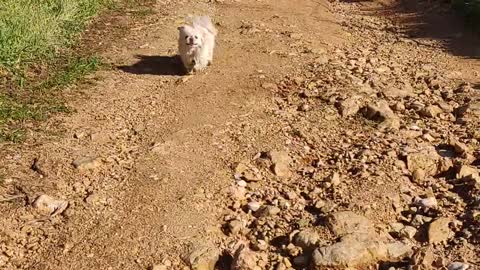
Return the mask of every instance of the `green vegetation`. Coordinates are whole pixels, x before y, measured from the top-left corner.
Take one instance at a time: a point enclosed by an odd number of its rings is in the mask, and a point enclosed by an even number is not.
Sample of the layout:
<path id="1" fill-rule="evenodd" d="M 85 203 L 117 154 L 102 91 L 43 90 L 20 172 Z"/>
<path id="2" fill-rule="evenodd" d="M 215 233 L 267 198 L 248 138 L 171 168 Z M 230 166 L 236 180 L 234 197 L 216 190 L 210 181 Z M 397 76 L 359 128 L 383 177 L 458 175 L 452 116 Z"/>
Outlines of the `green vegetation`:
<path id="1" fill-rule="evenodd" d="M 480 31 L 480 0 L 452 0 L 452 3 L 455 9 L 465 16 L 468 24 L 476 31 Z"/>
<path id="2" fill-rule="evenodd" d="M 104 4 L 105 0 L 2 0 L 2 4 L 0 8 L 0 65 L 5 73 L 25 79 L 25 70 L 34 63 L 43 62 L 50 60 L 63 48 L 72 44 L 75 40 L 76 35 L 82 31 L 88 20 L 97 13 L 100 7 Z"/>
<path id="3" fill-rule="evenodd" d="M 2 0 L 0 7 L 0 141 L 7 141 L 20 142 L 25 136 L 24 124 L 33 121 L 43 120 L 52 112 L 69 112 L 62 101 L 54 91 L 77 81 L 86 75 L 96 70 L 100 65 L 100 59 L 91 55 L 81 56 L 72 50 L 78 35 L 103 6 L 114 3 L 107 0 Z"/>

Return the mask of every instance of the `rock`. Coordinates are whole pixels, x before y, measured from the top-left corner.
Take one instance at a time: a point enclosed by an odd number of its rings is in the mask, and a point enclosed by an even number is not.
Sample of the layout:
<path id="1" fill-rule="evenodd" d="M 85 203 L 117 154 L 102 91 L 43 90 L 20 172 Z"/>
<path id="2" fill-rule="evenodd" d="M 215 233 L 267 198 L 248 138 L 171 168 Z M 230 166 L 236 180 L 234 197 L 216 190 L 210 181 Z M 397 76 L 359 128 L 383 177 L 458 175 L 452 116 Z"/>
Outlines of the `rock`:
<path id="1" fill-rule="evenodd" d="M 403 224 L 398 222 L 394 222 L 389 224 L 392 232 L 399 233 L 400 233 L 400 231 L 406 226 Z"/>
<path id="2" fill-rule="evenodd" d="M 400 242 L 387 243 L 377 235 L 373 234 L 358 233 L 354 233 L 343 236 L 340 241 L 330 246 L 326 246 L 315 249 L 313 256 L 313 264 L 316 269 L 354 267 L 367 265 L 375 263 L 380 260 L 390 260 L 402 258 L 411 252 L 411 247 Z"/>
<path id="3" fill-rule="evenodd" d="M 73 163 L 72 163 L 74 167 L 80 170 L 91 170 L 96 168 L 100 166 L 101 165 L 101 161 L 100 158 L 96 157 L 82 157 L 73 161 Z"/>
<path id="4" fill-rule="evenodd" d="M 449 227 L 449 223 L 452 221 L 448 218 L 442 217 L 434 221 L 429 225 L 428 232 L 428 242 L 432 244 L 445 242 L 452 237 L 453 237 L 453 232 L 452 232 Z"/>
<path id="5" fill-rule="evenodd" d="M 253 201 L 247 204 L 249 210 L 252 210 L 250 211 L 255 212 L 259 210 L 261 206 L 261 204 L 259 202 Z"/>
<path id="6" fill-rule="evenodd" d="M 279 208 L 275 206 L 267 205 L 268 206 L 263 206 L 254 214 L 258 217 L 265 217 L 272 216 L 276 215 L 281 212 L 280 208 Z"/>
<path id="7" fill-rule="evenodd" d="M 417 229 L 411 226 L 405 226 L 399 233 L 400 236 L 409 239 L 413 239 L 415 236 L 417 232 Z"/>
<path id="8" fill-rule="evenodd" d="M 472 166 L 466 165 L 462 165 L 459 169 L 457 175 L 456 174 L 457 179 L 461 180 L 465 180 L 468 181 L 472 180 L 478 183 L 480 183 L 480 178 L 478 169 Z"/>
<path id="9" fill-rule="evenodd" d="M 290 177 L 291 176 L 291 172 L 288 165 L 284 163 L 279 163 L 273 165 L 272 169 L 275 175 L 282 178 Z"/>
<path id="10" fill-rule="evenodd" d="M 49 216 L 54 216 L 60 214 L 65 211 L 68 206 L 68 202 L 63 200 L 58 200 L 51 197 L 47 195 L 40 195 L 33 203 L 33 207 L 34 207 L 45 213 L 51 215 Z"/>
<path id="11" fill-rule="evenodd" d="M 332 186 L 337 186 L 341 183 L 340 176 L 337 172 L 335 172 L 331 174 L 327 179 L 328 182 L 331 183 Z"/>
<path id="12" fill-rule="evenodd" d="M 412 86 L 409 83 L 405 82 L 400 87 L 390 86 L 382 90 L 382 92 L 385 97 L 392 98 L 399 98 L 397 97 L 403 98 L 411 96 L 415 95 L 414 94 L 414 90 Z"/>
<path id="13" fill-rule="evenodd" d="M 388 104 L 385 100 L 381 100 L 381 101 L 368 105 L 363 109 L 364 113 L 363 113 L 366 118 L 375 121 L 380 122 L 378 126 L 379 130 L 398 130 L 400 126 L 400 120 L 390 108 Z"/>
<path id="14" fill-rule="evenodd" d="M 236 245 L 238 246 L 234 252 L 233 256 L 233 259 L 231 267 L 232 270 L 257 270 L 258 268 L 257 264 L 258 258 L 258 256 L 252 251 L 248 248 L 247 244 L 242 243 Z"/>
<path id="15" fill-rule="evenodd" d="M 453 262 L 449 264 L 447 268 L 449 269 L 447 270 L 465 270 L 469 269 L 469 265 L 465 263 L 459 262 Z"/>
<path id="16" fill-rule="evenodd" d="M 262 176 L 260 175 L 259 170 L 249 163 L 250 162 L 244 161 L 240 161 L 235 167 L 235 172 L 234 176 L 237 181 L 244 180 L 248 182 L 255 182 L 260 181 L 262 180 Z"/>
<path id="17" fill-rule="evenodd" d="M 412 179 L 415 183 L 419 184 L 423 184 L 425 182 L 426 178 L 426 174 L 424 170 L 420 168 L 414 170 L 412 174 Z"/>
<path id="18" fill-rule="evenodd" d="M 366 218 L 349 211 L 344 211 L 342 212 L 337 212 L 331 215 L 328 220 L 328 226 L 336 235 L 340 236 L 356 232 L 368 233 L 373 231 L 373 224 Z"/>
<path id="19" fill-rule="evenodd" d="M 439 161 L 440 157 L 433 148 L 433 152 L 430 150 L 424 150 L 416 153 L 412 153 L 407 156 L 407 167 L 409 171 L 413 173 L 418 170 L 422 170 L 425 174 L 425 176 L 432 176 L 438 173 L 438 167 L 437 162 Z"/>
<path id="20" fill-rule="evenodd" d="M 288 154 L 287 152 L 281 151 L 269 151 L 268 155 L 273 164 L 272 169 L 275 175 L 276 175 L 282 178 L 291 176 L 291 172 L 289 168 L 290 162 L 291 164 L 291 159 Z"/>
<path id="21" fill-rule="evenodd" d="M 242 221 L 238 220 L 231 220 L 228 225 L 229 229 L 232 234 L 238 234 L 242 230 L 244 226 Z"/>
<path id="22" fill-rule="evenodd" d="M 191 247 L 191 251 L 186 261 L 190 266 L 192 270 L 214 270 L 217 262 L 219 258 L 220 254 L 216 247 L 209 243 L 203 243 Z"/>
<path id="23" fill-rule="evenodd" d="M 435 197 L 428 197 L 423 199 L 417 198 L 415 201 L 415 203 L 419 206 L 424 209 L 436 208 L 438 205 L 438 203 Z"/>
<path id="24" fill-rule="evenodd" d="M 425 117 L 434 118 L 438 116 L 439 114 L 443 113 L 443 110 L 439 107 L 436 105 L 431 105 L 424 108 L 420 111 L 420 115 L 424 116 Z"/>
<path id="25" fill-rule="evenodd" d="M 39 158 L 34 158 L 33 163 L 32 161 L 31 169 L 36 172 L 42 177 L 46 177 L 48 176 L 45 169 L 43 168 L 45 167 L 44 164 L 43 160 L 42 160 Z"/>
<path id="26" fill-rule="evenodd" d="M 354 97 L 350 97 L 344 100 L 337 103 L 337 108 L 342 117 L 346 117 L 351 116 L 357 114 L 360 109 L 360 97 L 356 96 Z"/>
<path id="27" fill-rule="evenodd" d="M 299 247 L 300 247 L 305 250 L 309 250 L 315 248 L 319 241 L 320 241 L 320 237 L 318 233 L 312 229 L 305 229 L 296 234 L 294 238 L 294 244 Z"/>
<path id="28" fill-rule="evenodd" d="M 454 147 L 455 152 L 462 155 L 466 155 L 466 154 L 470 153 L 470 150 L 468 146 L 453 138 L 450 138 L 449 143 L 452 147 Z"/>
<path id="29" fill-rule="evenodd" d="M 97 193 L 93 193 L 89 195 L 85 200 L 86 203 L 92 205 L 96 205 L 100 204 L 102 199 L 100 195 Z"/>
<path id="30" fill-rule="evenodd" d="M 412 257 L 411 259 L 411 263 L 416 266 L 420 266 L 421 268 L 419 269 L 431 269 L 435 258 L 432 247 L 428 246 L 418 249 Z"/>

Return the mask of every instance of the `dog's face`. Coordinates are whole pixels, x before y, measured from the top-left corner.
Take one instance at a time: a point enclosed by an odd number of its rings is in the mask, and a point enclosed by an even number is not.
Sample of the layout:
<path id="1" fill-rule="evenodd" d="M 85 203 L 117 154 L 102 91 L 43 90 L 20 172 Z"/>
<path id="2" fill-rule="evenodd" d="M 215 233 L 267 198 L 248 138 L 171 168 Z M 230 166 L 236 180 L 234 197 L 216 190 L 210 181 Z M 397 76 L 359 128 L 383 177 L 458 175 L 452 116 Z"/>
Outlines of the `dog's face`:
<path id="1" fill-rule="evenodd" d="M 187 47 L 194 48 L 201 46 L 202 46 L 203 42 L 203 34 L 201 30 L 193 28 L 193 27 L 186 25 L 178 28 L 180 36 L 180 38 L 179 42 L 184 42 L 184 43 Z"/>

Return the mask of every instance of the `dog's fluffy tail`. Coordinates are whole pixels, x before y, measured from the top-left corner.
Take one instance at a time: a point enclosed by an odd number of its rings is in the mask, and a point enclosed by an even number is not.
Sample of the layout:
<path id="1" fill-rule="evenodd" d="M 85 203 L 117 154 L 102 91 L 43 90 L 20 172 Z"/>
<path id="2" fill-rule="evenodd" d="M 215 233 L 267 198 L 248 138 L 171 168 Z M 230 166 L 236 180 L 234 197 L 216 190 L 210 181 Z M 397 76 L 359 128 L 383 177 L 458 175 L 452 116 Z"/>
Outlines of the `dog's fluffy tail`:
<path id="1" fill-rule="evenodd" d="M 205 28 L 215 36 L 216 36 L 218 32 L 217 31 L 212 22 L 209 16 L 194 16 L 192 19 L 192 23 L 194 27 L 197 26 L 199 26 Z"/>

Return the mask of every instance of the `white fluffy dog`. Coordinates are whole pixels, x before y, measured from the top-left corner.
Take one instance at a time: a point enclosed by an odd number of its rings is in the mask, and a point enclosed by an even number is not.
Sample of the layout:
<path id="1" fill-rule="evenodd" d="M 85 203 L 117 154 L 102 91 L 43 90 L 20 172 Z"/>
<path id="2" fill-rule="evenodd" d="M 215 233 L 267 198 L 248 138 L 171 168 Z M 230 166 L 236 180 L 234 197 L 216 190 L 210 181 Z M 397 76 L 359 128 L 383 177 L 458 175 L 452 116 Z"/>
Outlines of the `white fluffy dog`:
<path id="1" fill-rule="evenodd" d="M 178 27 L 179 33 L 179 54 L 186 71 L 189 73 L 193 71 L 201 71 L 211 64 L 213 59 L 213 52 L 215 45 L 215 39 L 217 35 L 217 31 L 208 16 L 195 16 L 192 20 L 192 25 L 186 25 Z"/>

